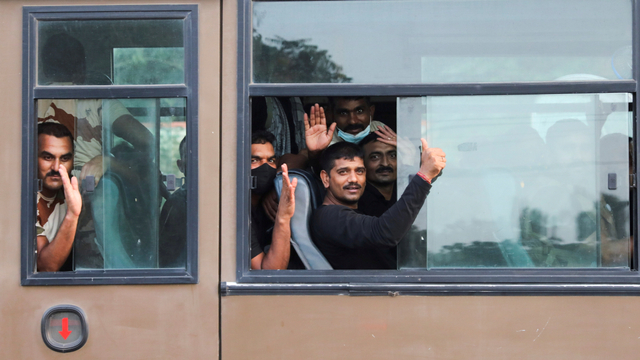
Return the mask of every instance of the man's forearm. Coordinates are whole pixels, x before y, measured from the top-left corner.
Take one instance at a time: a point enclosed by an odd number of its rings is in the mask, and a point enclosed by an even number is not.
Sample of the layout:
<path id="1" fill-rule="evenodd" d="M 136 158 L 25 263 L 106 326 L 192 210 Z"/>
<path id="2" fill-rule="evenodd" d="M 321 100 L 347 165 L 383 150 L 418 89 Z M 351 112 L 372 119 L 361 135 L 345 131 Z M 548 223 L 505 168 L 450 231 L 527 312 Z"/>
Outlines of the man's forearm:
<path id="1" fill-rule="evenodd" d="M 290 223 L 290 218 L 277 216 L 274 227 L 272 237 L 272 242 L 268 252 L 265 255 L 262 261 L 262 269 L 269 269 L 273 270 L 280 269 L 286 269 L 288 265 L 290 257 L 290 240 L 291 236 Z"/>
<path id="2" fill-rule="evenodd" d="M 345 207 L 340 207 L 340 211 L 329 218 L 322 220 L 321 232 L 326 239 L 338 245 L 353 249 L 362 247 L 366 248 L 387 247 L 396 246 L 411 227 L 425 200 L 431 186 L 422 179 L 418 178 L 412 180 L 398 201 L 392 206 L 380 217 L 376 217 L 359 214 Z"/>
<path id="3" fill-rule="evenodd" d="M 62 266 L 71 252 L 78 222 L 78 217 L 66 215 L 54 239 L 40 250 L 37 257 L 37 263 L 38 271 L 58 271 Z"/>

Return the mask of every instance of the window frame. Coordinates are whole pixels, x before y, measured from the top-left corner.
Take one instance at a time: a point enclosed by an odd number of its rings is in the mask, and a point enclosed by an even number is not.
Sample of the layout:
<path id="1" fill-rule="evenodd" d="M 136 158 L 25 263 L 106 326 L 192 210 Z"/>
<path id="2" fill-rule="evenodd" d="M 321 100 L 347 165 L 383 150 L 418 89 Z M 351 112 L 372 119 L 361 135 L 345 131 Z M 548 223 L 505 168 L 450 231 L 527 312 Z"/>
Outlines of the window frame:
<path id="1" fill-rule="evenodd" d="M 252 83 L 252 0 L 239 0 L 238 5 L 237 113 L 237 184 L 236 281 L 221 283 L 221 295 L 269 295 L 273 294 L 310 295 L 326 294 L 361 295 L 396 295 L 401 294 L 424 295 L 448 294 L 465 295 L 640 295 L 640 276 L 638 261 L 638 197 L 635 181 L 637 174 L 638 141 L 640 134 L 637 118 L 640 84 L 640 0 L 632 0 L 632 18 L 633 80 L 605 81 L 590 81 L 424 84 L 316 84 Z M 515 268 L 493 269 L 383 270 L 293 270 L 282 271 L 266 270 L 250 270 L 250 170 L 251 98 L 261 96 L 427 96 L 547 94 L 610 93 L 627 92 L 633 95 L 634 171 L 630 191 L 633 242 L 633 268 L 628 270 L 618 269 L 521 269 Z M 276 0 L 255 0 L 262 3 Z"/>
<path id="2" fill-rule="evenodd" d="M 94 285 L 117 284 L 192 284 L 198 282 L 198 166 L 198 96 L 198 5 L 104 5 L 100 6 L 23 6 L 23 41 L 22 162 L 21 245 L 21 285 Z M 105 269 L 59 272 L 35 272 L 35 228 L 37 183 L 36 179 L 37 129 L 35 118 L 36 99 L 113 99 L 126 97 L 142 98 L 183 97 L 186 103 L 187 143 L 188 162 L 195 165 L 188 168 L 187 185 L 187 256 L 186 269 Z M 185 75 L 184 84 L 172 85 L 97 85 L 43 86 L 37 84 L 37 43 L 38 21 L 99 20 L 131 20 L 136 19 L 183 19 L 183 41 L 185 53 Z"/>
<path id="3" fill-rule="evenodd" d="M 632 0 L 632 16 L 633 80 L 605 81 L 588 81 L 430 84 L 272 84 L 252 83 L 251 69 L 252 23 L 252 0 L 239 0 L 238 7 L 237 116 L 237 224 L 236 281 L 221 284 L 221 295 L 317 295 L 321 294 L 364 295 L 396 295 L 400 294 L 423 295 L 591 295 L 640 295 L 640 275 L 638 263 L 638 196 L 634 178 L 630 191 L 632 206 L 633 264 L 632 269 L 546 269 L 488 268 L 421 270 L 250 270 L 250 211 L 249 162 L 251 145 L 251 98 L 259 96 L 431 96 L 602 93 L 628 92 L 633 95 L 634 177 L 637 173 L 638 141 L 640 134 L 637 117 L 640 86 L 640 0 Z M 275 0 L 257 0 L 262 3 Z"/>

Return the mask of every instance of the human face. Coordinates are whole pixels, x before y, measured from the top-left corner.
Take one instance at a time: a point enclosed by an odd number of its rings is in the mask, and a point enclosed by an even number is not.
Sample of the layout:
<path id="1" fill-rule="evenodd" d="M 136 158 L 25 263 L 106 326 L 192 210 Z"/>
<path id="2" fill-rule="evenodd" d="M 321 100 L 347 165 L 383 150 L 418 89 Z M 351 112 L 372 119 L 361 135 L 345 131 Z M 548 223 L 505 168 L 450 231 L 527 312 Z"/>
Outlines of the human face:
<path id="1" fill-rule="evenodd" d="M 251 169 L 257 168 L 266 163 L 273 168 L 276 168 L 276 161 L 275 152 L 273 147 L 271 143 L 267 143 L 263 144 L 251 144 Z"/>
<path id="2" fill-rule="evenodd" d="M 337 159 L 329 174 L 322 170 L 321 176 L 324 185 L 328 190 L 328 196 L 334 199 L 337 203 L 354 208 L 362 195 L 366 184 L 366 170 L 362 159 L 356 156 L 353 160 L 343 159 Z"/>
<path id="3" fill-rule="evenodd" d="M 344 99 L 340 98 L 336 100 L 333 112 L 333 116 L 338 128 L 347 133 L 355 135 L 362 131 L 369 125 L 375 110 L 375 106 L 368 106 L 364 98 L 356 100 Z"/>
<path id="4" fill-rule="evenodd" d="M 373 184 L 388 185 L 395 183 L 397 176 L 397 154 L 396 147 L 381 142 L 376 140 L 368 143 L 363 148 L 365 155 L 364 164 L 367 170 L 367 181 Z"/>
<path id="5" fill-rule="evenodd" d="M 43 188 L 43 193 L 47 194 L 51 196 L 63 186 L 62 180 L 59 171 L 60 165 L 63 165 L 69 175 L 73 167 L 73 149 L 72 140 L 68 137 L 59 138 L 50 135 L 40 134 L 38 140 L 38 179 L 42 180 Z"/>

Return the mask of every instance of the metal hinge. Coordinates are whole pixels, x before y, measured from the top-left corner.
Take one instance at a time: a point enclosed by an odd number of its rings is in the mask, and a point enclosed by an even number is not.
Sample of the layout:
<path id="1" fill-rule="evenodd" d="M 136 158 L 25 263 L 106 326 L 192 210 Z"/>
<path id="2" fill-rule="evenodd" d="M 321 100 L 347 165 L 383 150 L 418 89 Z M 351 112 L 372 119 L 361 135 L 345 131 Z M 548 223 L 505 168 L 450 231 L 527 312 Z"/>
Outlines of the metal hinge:
<path id="1" fill-rule="evenodd" d="M 630 174 L 629 182 L 630 186 L 630 188 L 636 188 L 636 175 L 634 174 Z"/>

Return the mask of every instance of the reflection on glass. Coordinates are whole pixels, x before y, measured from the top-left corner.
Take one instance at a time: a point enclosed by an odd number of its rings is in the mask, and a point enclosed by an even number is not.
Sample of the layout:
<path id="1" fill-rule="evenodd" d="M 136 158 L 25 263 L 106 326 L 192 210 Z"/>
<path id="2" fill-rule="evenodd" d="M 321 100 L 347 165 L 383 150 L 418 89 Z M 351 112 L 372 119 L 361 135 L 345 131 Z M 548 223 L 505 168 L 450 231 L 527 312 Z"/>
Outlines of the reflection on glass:
<path id="1" fill-rule="evenodd" d="M 629 110 L 631 94 L 584 94 L 580 95 L 549 95 L 399 98 L 398 103 L 398 135 L 418 144 L 420 134 L 433 146 L 443 148 L 447 154 L 447 167 L 437 180 L 411 232 L 399 246 L 399 268 L 485 267 L 630 267 L 630 228 L 629 199 L 630 150 L 632 114 Z M 398 194 L 405 186 L 408 172 L 399 174 Z"/>
<path id="2" fill-rule="evenodd" d="M 74 242 L 73 262 L 75 270 L 136 268 L 185 267 L 186 241 L 186 190 L 184 186 L 186 170 L 186 130 L 185 99 L 73 99 L 37 100 L 38 121 L 60 123 L 70 131 L 74 138 L 73 175 L 79 178 L 83 199 L 83 205 Z"/>
<path id="3" fill-rule="evenodd" d="M 296 83 L 343 82 L 366 83 L 423 83 L 551 81 L 570 74 L 589 74 L 605 80 L 631 79 L 632 2 L 625 0 L 574 0 L 564 1 L 494 0 L 488 1 L 447 0 L 404 1 L 319 1 L 253 2 L 253 81 L 260 83 Z"/>
<path id="4" fill-rule="evenodd" d="M 153 19 L 155 20 L 97 20 L 75 21 L 40 21 L 38 27 L 38 85 L 74 85 L 177 84 L 184 83 L 183 20 Z"/>
<path id="5" fill-rule="evenodd" d="M 157 84 L 176 84 L 184 82 L 184 48 L 113 48 L 114 76 L 114 85 Z"/>

